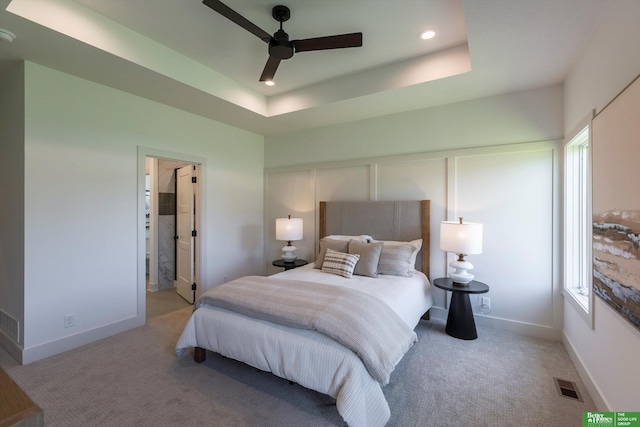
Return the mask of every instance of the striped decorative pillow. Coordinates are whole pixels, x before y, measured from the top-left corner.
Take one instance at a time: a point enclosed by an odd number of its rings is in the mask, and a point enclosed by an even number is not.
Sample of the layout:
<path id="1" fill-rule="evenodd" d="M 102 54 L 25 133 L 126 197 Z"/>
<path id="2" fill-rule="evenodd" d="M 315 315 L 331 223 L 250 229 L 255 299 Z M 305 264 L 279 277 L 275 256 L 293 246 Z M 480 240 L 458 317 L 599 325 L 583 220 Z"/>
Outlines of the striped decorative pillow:
<path id="1" fill-rule="evenodd" d="M 327 248 L 327 249 L 322 266 L 322 271 L 342 276 L 346 278 L 351 278 L 355 267 L 360 257 L 360 254 L 349 254 L 340 252 Z"/>

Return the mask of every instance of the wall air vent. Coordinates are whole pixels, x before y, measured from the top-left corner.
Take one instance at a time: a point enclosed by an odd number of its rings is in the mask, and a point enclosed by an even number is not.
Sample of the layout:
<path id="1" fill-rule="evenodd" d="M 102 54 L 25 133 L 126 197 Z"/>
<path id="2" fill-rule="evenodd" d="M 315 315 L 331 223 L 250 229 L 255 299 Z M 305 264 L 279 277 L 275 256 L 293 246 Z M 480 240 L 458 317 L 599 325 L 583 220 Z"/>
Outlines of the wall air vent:
<path id="1" fill-rule="evenodd" d="M 4 332 L 6 335 L 17 343 L 19 343 L 19 322 L 14 318 L 4 311 L 0 309 L 0 331 Z"/>
<path id="2" fill-rule="evenodd" d="M 575 383 L 570 381 L 559 379 L 554 377 L 554 381 L 558 392 L 560 396 L 566 397 L 572 399 L 577 400 L 582 402 L 583 401 L 580 395 Z"/>

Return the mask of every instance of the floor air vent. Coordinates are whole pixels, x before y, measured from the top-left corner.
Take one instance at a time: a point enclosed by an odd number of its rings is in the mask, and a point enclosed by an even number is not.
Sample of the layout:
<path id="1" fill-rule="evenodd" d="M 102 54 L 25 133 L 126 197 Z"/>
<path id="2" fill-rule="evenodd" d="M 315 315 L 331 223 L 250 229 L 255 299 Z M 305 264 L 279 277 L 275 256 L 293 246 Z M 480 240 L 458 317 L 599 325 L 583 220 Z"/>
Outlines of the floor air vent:
<path id="1" fill-rule="evenodd" d="M 0 330 L 4 332 L 7 336 L 14 340 L 17 343 L 19 343 L 19 322 L 14 318 L 7 313 L 0 309 Z"/>
<path id="2" fill-rule="evenodd" d="M 572 399 L 577 400 L 582 402 L 583 401 L 580 395 L 575 383 L 570 381 L 559 379 L 554 377 L 554 381 L 558 392 L 561 396 Z"/>

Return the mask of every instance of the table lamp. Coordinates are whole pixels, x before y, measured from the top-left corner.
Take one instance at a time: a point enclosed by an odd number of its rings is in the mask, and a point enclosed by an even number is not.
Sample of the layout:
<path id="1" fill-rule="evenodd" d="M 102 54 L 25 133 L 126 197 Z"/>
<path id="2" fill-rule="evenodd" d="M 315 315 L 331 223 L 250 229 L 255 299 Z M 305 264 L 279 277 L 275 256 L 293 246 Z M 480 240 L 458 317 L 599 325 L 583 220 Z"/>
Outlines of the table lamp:
<path id="1" fill-rule="evenodd" d="M 297 248 L 290 243 L 293 241 L 302 240 L 303 236 L 303 220 L 300 218 L 291 218 L 291 215 L 288 215 L 288 218 L 276 218 L 276 240 L 285 241 L 288 243 L 282 249 L 282 259 L 286 262 L 293 262 L 297 257 L 295 252 Z"/>
<path id="2" fill-rule="evenodd" d="M 473 269 L 473 265 L 469 262 L 465 260 L 465 256 L 472 254 L 478 254 L 482 253 L 482 244 L 483 228 L 482 224 L 463 222 L 463 218 L 459 216 L 459 221 L 445 221 L 441 222 L 440 233 L 440 249 L 447 252 L 451 252 L 458 255 L 458 259 L 448 264 L 455 270 L 449 273 L 449 277 L 453 280 L 454 284 L 462 286 L 468 286 L 475 276 L 467 271 Z"/>

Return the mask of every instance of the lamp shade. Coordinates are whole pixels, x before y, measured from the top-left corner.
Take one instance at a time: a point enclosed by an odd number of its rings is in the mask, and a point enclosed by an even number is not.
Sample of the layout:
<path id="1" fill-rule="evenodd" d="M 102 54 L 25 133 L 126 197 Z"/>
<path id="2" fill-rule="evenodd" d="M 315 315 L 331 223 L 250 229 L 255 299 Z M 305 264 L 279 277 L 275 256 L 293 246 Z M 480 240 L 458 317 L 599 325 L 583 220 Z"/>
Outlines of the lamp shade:
<path id="1" fill-rule="evenodd" d="M 444 251 L 459 254 L 478 254 L 482 253 L 483 225 L 478 223 L 456 222 L 442 221 L 440 229 L 440 249 Z"/>
<path id="2" fill-rule="evenodd" d="M 292 218 L 276 218 L 276 240 L 285 241 L 291 241 L 302 240 L 303 236 L 303 220 L 300 218 Z"/>

